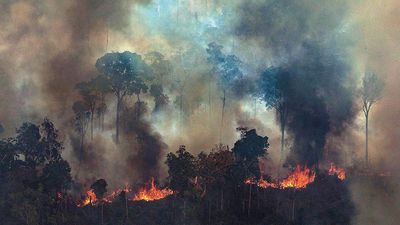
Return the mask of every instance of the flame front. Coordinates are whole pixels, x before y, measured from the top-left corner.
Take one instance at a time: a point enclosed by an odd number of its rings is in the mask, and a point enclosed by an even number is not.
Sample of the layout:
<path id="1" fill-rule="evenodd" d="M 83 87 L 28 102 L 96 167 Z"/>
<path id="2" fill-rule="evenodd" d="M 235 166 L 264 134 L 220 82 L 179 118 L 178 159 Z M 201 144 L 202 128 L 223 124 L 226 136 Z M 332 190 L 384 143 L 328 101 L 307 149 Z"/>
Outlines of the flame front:
<path id="1" fill-rule="evenodd" d="M 140 188 L 139 192 L 134 196 L 133 200 L 136 201 L 144 200 L 145 201 L 152 201 L 162 199 L 174 193 L 173 192 L 173 191 L 167 188 L 165 189 L 160 189 L 156 187 L 154 182 L 154 178 L 151 178 L 150 188 L 146 187 L 144 187 Z"/>
<path id="2" fill-rule="evenodd" d="M 316 175 L 315 171 L 314 171 L 306 166 L 302 167 L 303 166 L 298 165 L 293 173 L 291 174 L 286 178 L 280 182 L 269 182 L 263 179 L 261 179 L 257 181 L 253 178 L 248 178 L 243 182 L 246 184 L 255 184 L 259 187 L 264 188 L 278 188 L 282 189 L 291 188 L 299 189 L 306 188 L 307 185 L 313 182 L 314 182 Z"/>
<path id="3" fill-rule="evenodd" d="M 346 176 L 346 173 L 344 169 L 339 167 L 338 167 L 332 163 L 330 165 L 330 170 L 329 168 L 328 174 L 334 176 L 332 175 L 336 175 L 340 180 L 345 180 Z"/>
<path id="4" fill-rule="evenodd" d="M 297 165 L 295 171 L 280 183 L 281 188 L 295 188 L 297 189 L 306 188 L 307 185 L 313 182 L 316 176 L 316 172 L 310 169 L 306 166 L 305 165 L 303 169 L 300 165 Z"/>
<path id="5" fill-rule="evenodd" d="M 92 189 L 90 191 L 89 189 L 86 193 L 85 199 L 79 204 L 78 203 L 78 207 L 83 207 L 90 204 L 94 205 L 97 201 L 96 195 Z"/>
<path id="6" fill-rule="evenodd" d="M 254 178 L 248 178 L 243 182 L 246 184 L 256 184 L 258 187 L 263 188 L 270 188 L 268 187 L 275 188 L 279 188 L 279 185 L 275 183 L 268 182 L 268 181 L 262 178 L 256 182 Z"/>

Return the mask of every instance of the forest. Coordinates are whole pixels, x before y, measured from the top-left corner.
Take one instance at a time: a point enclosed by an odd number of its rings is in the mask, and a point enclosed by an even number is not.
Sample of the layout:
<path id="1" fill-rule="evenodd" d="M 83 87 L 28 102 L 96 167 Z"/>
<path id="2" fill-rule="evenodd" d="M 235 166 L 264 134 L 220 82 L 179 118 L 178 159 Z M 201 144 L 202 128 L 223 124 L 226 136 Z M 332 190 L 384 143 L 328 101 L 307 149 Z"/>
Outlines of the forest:
<path id="1" fill-rule="evenodd" d="M 0 0 L 0 167 L 0 224 L 9 225 L 377 225 L 397 225 L 400 220 L 400 178 L 398 174 L 400 154 L 399 60 L 400 20 L 400 4 L 393 0 L 375 1 L 315 0 L 60 0 Z"/>

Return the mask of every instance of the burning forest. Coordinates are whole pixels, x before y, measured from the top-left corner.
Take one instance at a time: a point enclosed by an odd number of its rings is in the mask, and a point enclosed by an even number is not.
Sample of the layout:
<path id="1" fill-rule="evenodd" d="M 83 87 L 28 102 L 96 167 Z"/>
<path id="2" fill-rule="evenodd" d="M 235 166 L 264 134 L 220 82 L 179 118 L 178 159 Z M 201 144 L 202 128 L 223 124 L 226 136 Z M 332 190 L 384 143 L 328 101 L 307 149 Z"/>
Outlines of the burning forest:
<path id="1" fill-rule="evenodd" d="M 398 47 L 400 18 L 396 12 L 400 9 L 400 4 L 393 0 L 379 1 L 279 0 L 234 0 L 227 2 L 212 0 L 116 0 L 112 1 L 72 0 L 9 0 L 0 2 L 0 85 L 0 222 L 5 225 L 202 225 L 265 225 L 361 225 L 372 224 L 395 225 L 400 221 L 400 178 L 396 172 L 399 168 L 400 106 Z"/>

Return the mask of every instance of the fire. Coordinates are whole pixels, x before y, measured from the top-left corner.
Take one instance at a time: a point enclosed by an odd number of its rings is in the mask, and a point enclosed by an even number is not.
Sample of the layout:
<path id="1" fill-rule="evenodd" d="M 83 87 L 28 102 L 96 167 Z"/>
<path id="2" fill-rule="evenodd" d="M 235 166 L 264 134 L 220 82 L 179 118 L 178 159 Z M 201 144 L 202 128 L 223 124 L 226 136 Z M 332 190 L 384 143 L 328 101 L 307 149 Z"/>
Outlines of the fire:
<path id="1" fill-rule="evenodd" d="M 124 191 L 125 193 L 126 194 L 132 192 L 130 191 L 132 190 L 127 187 L 123 188 L 125 189 L 119 189 L 115 190 L 110 194 L 105 197 L 104 198 L 103 200 L 108 203 L 110 203 L 115 199 L 116 199 L 121 192 Z"/>
<path id="2" fill-rule="evenodd" d="M 244 184 L 257 184 L 258 187 L 265 188 L 278 188 L 283 189 L 290 188 L 301 189 L 306 188 L 308 184 L 314 182 L 316 175 L 315 171 L 311 169 L 306 166 L 303 167 L 299 165 L 297 165 L 295 170 L 288 177 L 283 180 L 279 182 L 269 182 L 263 179 L 258 180 L 258 181 L 253 178 L 249 178 L 245 179 Z M 332 163 L 328 172 L 329 175 L 333 175 L 337 176 L 341 180 L 346 180 L 346 173 L 344 169 L 336 166 Z"/>
<path id="3" fill-rule="evenodd" d="M 253 178 L 248 178 L 243 182 L 246 184 L 255 184 L 259 187 L 262 188 L 266 188 L 270 187 L 273 188 L 277 188 L 280 186 L 275 183 L 268 182 L 268 181 L 262 178 L 261 179 L 257 181 Z"/>
<path id="4" fill-rule="evenodd" d="M 300 165 L 297 165 L 295 171 L 280 183 L 281 188 L 295 188 L 297 189 L 306 188 L 307 185 L 313 182 L 316 176 L 316 172 L 310 169 L 306 166 L 305 165 L 303 169 Z"/>
<path id="5" fill-rule="evenodd" d="M 257 182 L 257 186 L 261 187 L 262 188 L 267 188 L 269 187 L 274 188 L 278 188 L 279 186 L 278 184 L 269 182 L 263 179 L 261 179 Z"/>
<path id="6" fill-rule="evenodd" d="M 151 178 L 150 187 L 151 188 L 145 187 L 147 186 L 140 188 L 140 189 L 138 193 L 134 196 L 133 200 L 136 201 L 144 200 L 145 201 L 152 201 L 162 199 L 174 193 L 173 192 L 173 191 L 167 188 L 165 189 L 161 189 L 157 188 L 154 182 L 154 178 Z"/>
<path id="7" fill-rule="evenodd" d="M 316 172 L 311 169 L 310 169 L 306 166 L 302 167 L 298 165 L 293 173 L 291 174 L 285 179 L 280 182 L 274 183 L 273 181 L 272 183 L 267 181 L 262 178 L 261 179 L 257 181 L 253 178 L 248 178 L 243 182 L 246 184 L 257 184 L 258 187 L 265 188 L 278 188 L 282 189 L 291 188 L 299 189 L 306 188 L 307 185 L 313 182 L 316 176 Z"/>
<path id="8" fill-rule="evenodd" d="M 339 167 L 338 167 L 332 163 L 331 162 L 330 167 L 329 172 L 328 170 L 329 175 L 335 175 L 341 180 L 345 180 L 346 177 L 346 173 L 344 169 Z"/>
<path id="9" fill-rule="evenodd" d="M 90 191 L 89 189 L 86 193 L 85 199 L 79 204 L 78 203 L 78 207 L 83 207 L 90 204 L 93 205 L 94 205 L 97 201 L 96 195 L 92 189 Z"/>

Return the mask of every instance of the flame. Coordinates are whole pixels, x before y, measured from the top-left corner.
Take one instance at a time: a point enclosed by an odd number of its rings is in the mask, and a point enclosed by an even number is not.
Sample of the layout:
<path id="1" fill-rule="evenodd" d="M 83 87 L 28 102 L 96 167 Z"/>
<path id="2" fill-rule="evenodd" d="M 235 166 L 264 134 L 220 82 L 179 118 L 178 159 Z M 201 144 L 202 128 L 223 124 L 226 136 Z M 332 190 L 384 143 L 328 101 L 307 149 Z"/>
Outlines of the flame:
<path id="1" fill-rule="evenodd" d="M 297 189 L 306 188 L 307 185 L 313 182 L 316 176 L 316 172 L 310 169 L 306 166 L 305 165 L 303 169 L 300 165 L 297 165 L 295 171 L 280 183 L 281 188 L 285 189 L 286 188 L 295 188 Z"/>
<path id="2" fill-rule="evenodd" d="M 334 176 L 332 175 L 336 175 L 340 180 L 345 180 L 346 176 L 346 173 L 344 169 L 336 166 L 336 165 L 333 164 L 335 163 L 331 163 L 330 166 L 330 170 L 329 168 L 328 174 Z"/>
<path id="3" fill-rule="evenodd" d="M 278 188 L 282 189 L 291 188 L 299 189 L 306 188 L 307 185 L 313 182 L 316 176 L 316 172 L 310 169 L 306 166 L 303 167 L 299 165 L 297 165 L 295 171 L 291 174 L 285 179 L 280 182 L 269 182 L 265 180 L 262 177 L 261 179 L 257 181 L 253 178 L 248 178 L 243 182 L 246 184 L 257 184 L 258 187 L 265 188 Z"/>
<path id="4" fill-rule="evenodd" d="M 115 190 L 110 194 L 103 198 L 103 202 L 104 201 L 108 203 L 111 203 L 114 199 L 118 197 L 118 196 L 121 192 L 125 192 L 125 194 L 129 193 L 131 192 L 131 188 L 130 190 L 127 186 L 123 189 L 119 189 Z"/>
<path id="5" fill-rule="evenodd" d="M 152 201 L 162 199 L 174 193 L 173 192 L 173 191 L 167 188 L 165 189 L 160 189 L 156 187 L 154 182 L 154 178 L 151 178 L 150 187 L 151 188 L 145 187 L 147 186 L 140 188 L 140 189 L 138 193 L 134 196 L 133 200 L 136 201 L 144 200 L 145 201 Z"/>
<path id="6" fill-rule="evenodd" d="M 253 178 L 249 178 L 245 179 L 244 183 L 247 184 L 255 184 L 259 187 L 262 188 L 266 188 L 270 187 L 273 188 L 277 188 L 280 186 L 275 183 L 268 182 L 268 181 L 262 178 L 257 181 Z"/>
<path id="7" fill-rule="evenodd" d="M 90 191 L 89 189 L 86 193 L 85 199 L 80 203 L 79 202 L 78 207 L 83 207 L 90 204 L 93 205 L 97 202 L 97 200 L 96 195 L 92 189 Z"/>
<path id="8" fill-rule="evenodd" d="M 279 185 L 278 184 L 269 182 L 263 179 L 261 179 L 257 182 L 257 186 L 263 188 L 269 188 L 267 187 L 275 188 L 279 188 Z"/>

